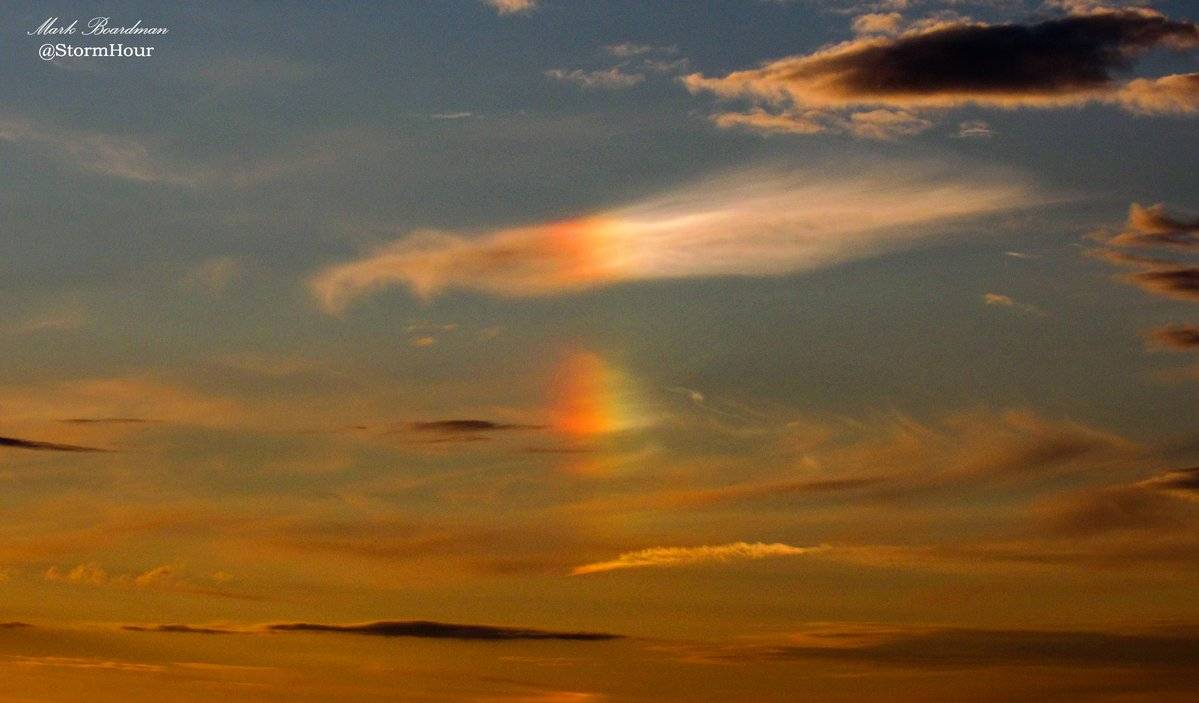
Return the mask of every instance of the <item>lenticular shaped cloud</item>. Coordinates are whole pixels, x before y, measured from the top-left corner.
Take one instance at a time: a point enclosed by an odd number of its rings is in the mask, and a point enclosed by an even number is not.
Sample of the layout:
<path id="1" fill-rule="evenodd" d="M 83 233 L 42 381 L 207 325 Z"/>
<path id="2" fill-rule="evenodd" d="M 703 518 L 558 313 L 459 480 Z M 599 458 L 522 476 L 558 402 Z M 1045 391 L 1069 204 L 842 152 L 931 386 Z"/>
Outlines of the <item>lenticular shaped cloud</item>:
<path id="1" fill-rule="evenodd" d="M 690 547 L 658 547 L 621 554 L 614 560 L 583 565 L 572 569 L 572 575 L 583 575 L 615 570 L 635 568 L 682 566 L 708 562 L 724 562 L 732 560 L 753 560 L 771 557 L 803 555 L 823 551 L 827 547 L 799 547 L 778 543 L 755 543 L 737 542 L 726 545 Z"/>
<path id="2" fill-rule="evenodd" d="M 310 280 L 311 289 L 326 311 L 339 312 L 358 296 L 401 284 L 425 299 L 449 289 L 466 289 L 508 297 L 543 296 L 599 287 L 624 281 L 736 275 L 771 276 L 834 265 L 909 246 L 952 229 L 953 223 L 1033 204 L 1031 189 L 1019 179 L 942 174 L 912 165 L 902 169 L 874 168 L 865 176 L 844 177 L 780 170 L 750 170 L 692 184 L 619 208 L 569 220 L 497 230 L 473 236 L 431 231 L 414 232 L 357 259 L 326 268 Z"/>

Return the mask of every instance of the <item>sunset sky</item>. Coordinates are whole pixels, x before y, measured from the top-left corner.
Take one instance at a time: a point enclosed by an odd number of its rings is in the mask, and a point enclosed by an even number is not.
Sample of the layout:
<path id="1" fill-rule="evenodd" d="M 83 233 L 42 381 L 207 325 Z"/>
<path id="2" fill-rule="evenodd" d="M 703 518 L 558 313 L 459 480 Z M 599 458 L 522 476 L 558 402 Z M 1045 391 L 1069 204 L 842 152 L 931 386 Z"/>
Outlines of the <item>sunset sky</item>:
<path id="1" fill-rule="evenodd" d="M 369 3 L 6 3 L 0 10 L 0 295 L 0 703 L 170 701 L 593 703 L 631 701 L 1199 701 L 1199 1 L 1066 0 L 407 0 Z M 170 30 L 160 35 L 31 35 L 48 18 L 83 28 L 95 16 Z M 40 45 L 103 46 L 155 46 L 151 57 L 39 57 Z"/>

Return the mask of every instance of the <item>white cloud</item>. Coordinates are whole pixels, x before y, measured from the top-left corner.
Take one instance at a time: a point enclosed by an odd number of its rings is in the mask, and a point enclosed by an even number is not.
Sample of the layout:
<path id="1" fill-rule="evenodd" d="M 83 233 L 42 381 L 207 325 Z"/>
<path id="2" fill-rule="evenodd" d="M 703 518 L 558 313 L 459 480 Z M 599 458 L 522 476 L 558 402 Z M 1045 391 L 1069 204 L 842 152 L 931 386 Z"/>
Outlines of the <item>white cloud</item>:
<path id="1" fill-rule="evenodd" d="M 623 569 L 657 567 L 671 567 L 714 562 L 726 562 L 732 560 L 754 560 L 772 557 L 795 556 L 824 551 L 827 547 L 797 547 L 780 543 L 756 543 L 736 542 L 724 545 L 691 547 L 658 547 L 620 554 L 616 559 L 579 566 L 570 571 L 572 575 L 583 575 Z"/>

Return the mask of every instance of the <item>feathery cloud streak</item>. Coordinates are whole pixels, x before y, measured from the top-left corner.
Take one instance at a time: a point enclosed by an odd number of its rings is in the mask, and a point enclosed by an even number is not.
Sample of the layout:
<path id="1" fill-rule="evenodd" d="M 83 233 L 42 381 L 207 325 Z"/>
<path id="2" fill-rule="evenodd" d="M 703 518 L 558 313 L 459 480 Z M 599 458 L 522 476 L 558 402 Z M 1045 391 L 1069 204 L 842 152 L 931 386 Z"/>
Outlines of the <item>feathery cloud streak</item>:
<path id="1" fill-rule="evenodd" d="M 496 230 L 471 237 L 436 231 L 416 231 L 359 258 L 323 269 L 310 280 L 310 288 L 326 312 L 339 313 L 357 298 L 393 285 L 404 285 L 424 299 L 450 289 L 466 289 L 507 297 L 545 296 L 588 289 L 625 281 L 734 275 L 771 276 L 829 266 L 908 246 L 950 230 L 953 223 L 1034 204 L 1030 186 L 1012 177 L 955 175 L 910 165 L 905 168 L 873 168 L 868 176 L 840 177 L 784 170 L 748 170 L 688 185 L 627 206 L 563 221 Z"/>
<path id="2" fill-rule="evenodd" d="M 754 560 L 772 557 L 804 555 L 822 551 L 827 547 L 799 547 L 778 543 L 755 543 L 738 542 L 723 545 L 691 547 L 662 547 L 646 549 L 622 554 L 613 560 L 578 566 L 571 571 L 571 575 L 583 575 L 623 569 L 655 567 L 675 567 L 710 562 L 726 562 L 732 560 Z"/>

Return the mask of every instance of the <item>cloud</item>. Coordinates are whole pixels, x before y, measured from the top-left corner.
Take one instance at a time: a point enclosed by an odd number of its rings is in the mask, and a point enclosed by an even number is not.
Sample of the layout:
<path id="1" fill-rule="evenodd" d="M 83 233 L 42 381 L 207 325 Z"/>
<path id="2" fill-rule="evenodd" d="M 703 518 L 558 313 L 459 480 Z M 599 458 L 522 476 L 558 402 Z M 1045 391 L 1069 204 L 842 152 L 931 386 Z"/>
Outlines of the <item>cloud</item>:
<path id="1" fill-rule="evenodd" d="M 429 116 L 433 119 L 440 120 L 458 120 L 472 117 L 474 113 L 467 111 L 457 111 L 459 112 L 436 113 Z"/>
<path id="2" fill-rule="evenodd" d="M 1121 90 L 1127 86 L 1117 83 L 1111 73 L 1127 67 L 1132 60 L 1154 48 L 1192 49 L 1199 46 L 1199 26 L 1190 21 L 1173 21 L 1153 11 L 1128 9 L 1067 16 L 1030 25 L 947 22 L 892 38 L 863 38 L 838 44 L 811 54 L 792 56 L 715 79 L 692 73 L 683 80 L 692 92 L 710 92 L 722 97 L 746 97 L 767 102 L 837 108 L 867 105 L 943 108 L 972 104 L 1003 107 L 1058 107 L 1100 101 L 1123 103 Z"/>
<path id="3" fill-rule="evenodd" d="M 1199 501 L 1199 466 L 1189 468 L 1169 471 L 1146 479 L 1136 484 L 1140 488 L 1156 491 L 1193 501 Z"/>
<path id="4" fill-rule="evenodd" d="M 256 601 L 265 599 L 253 595 L 228 590 L 216 586 L 229 579 L 214 577 L 202 581 L 192 580 L 180 566 L 162 565 L 136 574 L 112 574 L 95 563 L 85 563 L 65 571 L 53 566 L 46 570 L 44 577 L 45 581 L 79 584 L 155 590 L 177 593 Z"/>
<path id="5" fill-rule="evenodd" d="M 411 621 L 381 621 L 353 624 L 328 624 L 304 622 L 273 623 L 243 628 L 212 627 L 175 624 L 163 625 L 127 625 L 122 628 L 128 631 L 145 632 L 213 634 L 285 633 L 329 633 L 394 638 L 416 638 L 495 641 L 527 640 L 599 641 L 620 639 L 624 636 L 609 633 L 577 631 L 560 631 L 485 625 L 447 623 L 432 621 L 415 620 Z"/>
<path id="6" fill-rule="evenodd" d="M 133 138 L 55 128 L 20 118 L 0 117 L 0 142 L 31 143 L 45 147 L 58 158 L 73 164 L 86 171 L 139 182 L 190 186 L 198 183 L 197 175 L 173 167 L 157 156 L 156 151 L 148 141 Z"/>
<path id="7" fill-rule="evenodd" d="M 1033 314 L 1042 316 L 1046 314 L 1035 306 L 1018 302 L 1009 296 L 1001 294 L 988 292 L 984 294 L 983 299 L 986 306 L 1012 308 Z"/>
<path id="8" fill-rule="evenodd" d="M 618 208 L 569 220 L 496 230 L 471 236 L 435 231 L 417 231 L 351 261 L 331 266 L 311 277 L 310 288 L 326 312 L 338 313 L 357 297 L 394 285 L 403 284 L 424 299 L 455 287 L 508 297 L 546 296 L 609 285 L 623 281 L 737 275 L 770 276 L 826 267 L 910 246 L 948 232 L 972 218 L 1027 206 L 1036 200 L 1022 179 L 942 172 L 912 164 L 900 169 L 875 165 L 867 175 L 846 176 L 766 169 L 748 170 L 695 183 Z"/>
<path id="9" fill-rule="evenodd" d="M 1199 301 L 1199 267 L 1181 266 L 1157 268 L 1127 275 L 1123 279 L 1146 291 L 1161 296 L 1184 301 Z"/>
<path id="10" fill-rule="evenodd" d="M 541 429 L 541 426 L 535 425 L 515 424 L 473 419 L 452 419 L 454 420 L 422 421 L 409 423 L 408 427 L 412 430 L 418 432 L 429 432 L 443 434 L 483 433 L 497 431 Z"/>
<path id="11" fill-rule="evenodd" d="M 624 89 L 634 87 L 645 80 L 644 74 L 626 73 L 616 66 L 607 69 L 587 71 L 580 69 L 567 70 L 563 69 L 552 69 L 545 71 L 545 76 L 558 81 L 572 83 L 588 89 Z"/>
<path id="12" fill-rule="evenodd" d="M 930 129 L 934 124 L 930 121 L 904 110 L 878 109 L 841 115 L 825 110 L 788 110 L 773 112 L 757 107 L 745 112 L 723 112 L 712 115 L 711 120 L 720 128 L 741 128 L 766 135 L 783 133 L 790 134 L 841 133 L 865 139 L 888 141 L 901 137 L 919 134 Z"/>
<path id="13" fill-rule="evenodd" d="M 1144 114 L 1194 113 L 1199 107 L 1199 73 L 1190 73 L 1167 76 L 1153 79 L 1134 79 L 1124 86 L 1116 95 L 1113 101 L 1131 111 Z"/>
<path id="14" fill-rule="evenodd" d="M 1181 324 L 1167 326 L 1149 331 L 1146 335 L 1147 340 L 1151 348 L 1181 351 L 1192 351 L 1199 350 L 1199 325 L 1189 324 Z"/>
<path id="15" fill-rule="evenodd" d="M 973 120 L 961 122 L 956 135 L 958 138 L 971 139 L 986 139 L 991 137 L 995 134 L 987 122 L 980 120 Z"/>
<path id="16" fill-rule="evenodd" d="M 92 447 L 24 439 L 0 436 L 0 448 L 6 447 L 38 451 L 79 452 L 106 452 L 111 450 Z"/>
<path id="17" fill-rule="evenodd" d="M 1199 514 L 1192 503 L 1199 502 L 1199 466 L 1159 473 L 1137 482 L 1089 489 L 1046 501 L 1036 509 L 1044 526 L 1052 533 L 1073 536 L 1096 535 L 1115 531 L 1148 530 L 1189 533 L 1199 522 Z"/>
<path id="18" fill-rule="evenodd" d="M 131 424 L 141 424 L 154 423 L 157 421 L 143 418 L 125 417 L 100 417 L 96 418 L 67 418 L 60 421 L 68 424 L 114 424 L 118 425 Z"/>
<path id="19" fill-rule="evenodd" d="M 267 625 L 266 630 L 273 632 L 325 632 L 386 637 L 403 637 L 474 640 L 573 640 L 588 641 L 617 639 L 622 636 L 607 633 L 554 631 L 481 625 L 469 625 L 424 621 L 382 621 L 361 624 L 339 625 L 304 623 L 284 623 Z"/>
<path id="20" fill-rule="evenodd" d="M 897 15 L 865 15 L 855 22 L 855 30 L 867 35 L 806 54 L 798 54 L 765 63 L 759 67 L 715 77 L 694 73 L 680 79 L 691 93 L 710 93 L 722 99 L 747 99 L 754 107 L 741 121 L 724 112 L 715 123 L 724 127 L 762 127 L 780 132 L 781 120 L 768 121 L 762 108 L 769 105 L 776 116 L 802 115 L 811 124 L 813 112 L 828 114 L 833 121 L 837 113 L 865 107 L 912 111 L 973 105 L 1004 108 L 1063 108 L 1095 103 L 1111 104 L 1139 114 L 1188 113 L 1199 110 L 1199 74 L 1185 74 L 1120 81 L 1113 77 L 1147 52 L 1160 48 L 1188 51 L 1199 47 L 1199 25 L 1189 21 L 1174 21 L 1148 9 L 1094 10 L 1031 24 L 989 24 L 954 18 L 925 21 L 896 36 L 879 36 L 899 30 Z"/>
<path id="21" fill-rule="evenodd" d="M 899 32 L 903 22 L 903 16 L 896 12 L 888 13 L 868 13 L 853 18 L 852 27 L 856 34 L 895 34 Z"/>
<path id="22" fill-rule="evenodd" d="M 10 423 L 52 423 L 61 428 L 63 416 L 81 419 L 122 419 L 153 418 L 158 422 L 227 427 L 257 420 L 262 424 L 272 424 L 260 413 L 251 413 L 233 399 L 203 394 L 194 390 L 143 377 L 115 377 L 65 380 L 46 385 L 9 386 L 0 390 L 6 401 L 0 409 L 0 418 Z M 71 424 L 75 430 L 104 431 L 111 435 L 152 426 L 151 422 L 84 422 Z"/>
<path id="23" fill-rule="evenodd" d="M 1115 667 L 1147 668 L 1162 671 L 1173 668 L 1187 669 L 1199 665 L 1199 634 L 1192 628 L 1163 628 L 1138 631 L 995 629 L 861 623 L 818 623 L 785 637 L 766 642 L 744 642 L 728 645 L 692 645 L 679 652 L 691 658 L 718 661 L 741 661 L 832 660 L 865 662 L 917 669 L 986 668 L 1000 666 Z"/>
<path id="24" fill-rule="evenodd" d="M 615 57 L 620 58 L 629 58 L 651 53 L 657 49 L 654 46 L 646 44 L 639 44 L 628 42 L 612 44 L 604 46 L 606 52 Z"/>
<path id="25" fill-rule="evenodd" d="M 126 631 L 137 632 L 180 633 L 191 634 L 248 634 L 248 631 L 241 631 L 232 629 L 211 627 L 196 626 L 181 624 L 163 624 L 159 625 L 124 625 L 120 628 Z"/>
<path id="26" fill-rule="evenodd" d="M 537 6 L 537 0 L 482 0 L 483 3 L 493 8 L 501 15 L 505 15 L 527 13 L 533 11 Z"/>
<path id="27" fill-rule="evenodd" d="M 933 126 L 932 122 L 902 110 L 889 110 L 880 108 L 872 111 L 854 113 L 850 115 L 850 130 L 855 136 L 884 141 L 903 136 L 910 136 L 922 133 Z"/>
<path id="28" fill-rule="evenodd" d="M 1134 202 L 1130 207 L 1127 223 L 1124 231 L 1107 241 L 1108 245 L 1141 247 L 1164 246 L 1185 249 L 1199 249 L 1199 219 L 1185 219 L 1168 215 L 1162 203 L 1146 207 Z"/>
<path id="29" fill-rule="evenodd" d="M 767 134 L 774 133 L 797 134 L 816 134 L 835 130 L 835 125 L 830 121 L 827 113 L 817 110 L 802 112 L 791 111 L 783 112 L 771 112 L 759 107 L 746 112 L 723 112 L 712 115 L 711 120 L 719 127 L 727 129 L 732 128 L 742 128 Z"/>
<path id="30" fill-rule="evenodd" d="M 349 154 L 355 155 L 379 149 L 380 136 L 347 130 L 310 136 L 273 154 L 228 153 L 199 161 L 183 158 L 171 141 L 161 136 L 112 134 L 53 125 L 43 120 L 0 114 L 0 142 L 28 145 L 54 160 L 84 172 L 141 183 L 194 188 L 250 188 L 288 175 L 316 173 Z"/>
<path id="31" fill-rule="evenodd" d="M 1100 241 L 1106 247 L 1088 252 L 1111 263 L 1137 268 L 1141 270 L 1123 276 L 1122 280 L 1155 295 L 1190 302 L 1199 301 L 1199 267 L 1162 257 L 1127 253 L 1110 247 L 1176 249 L 1188 253 L 1199 250 L 1199 222 L 1168 215 L 1161 203 L 1147 208 L 1135 203 L 1130 208 L 1125 229 L 1114 236 L 1105 231 L 1094 232 L 1091 237 Z"/>
<path id="32" fill-rule="evenodd" d="M 737 542 L 715 546 L 683 547 L 657 547 L 621 554 L 613 560 L 582 565 L 572 569 L 571 575 L 583 575 L 624 569 L 658 567 L 672 567 L 715 562 L 726 562 L 732 560 L 754 560 L 772 557 L 804 555 L 822 551 L 827 547 L 799 547 L 778 543 L 755 543 Z"/>
<path id="33" fill-rule="evenodd" d="M 893 503 L 900 499 L 944 497 L 958 505 L 973 493 L 991 500 L 1015 487 L 1043 486 L 1066 477 L 1100 476 L 1108 471 L 1125 469 L 1145 453 L 1141 447 L 1116 435 L 1066 419 L 1046 417 L 1030 410 L 956 412 L 927 422 L 899 413 L 877 418 L 807 418 L 793 423 L 773 441 L 794 447 L 796 466 L 777 476 L 759 476 L 750 480 L 656 490 L 586 500 L 570 506 L 569 511 L 607 515 L 678 510 L 700 510 L 740 503 L 785 505 L 868 501 Z"/>

